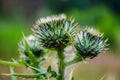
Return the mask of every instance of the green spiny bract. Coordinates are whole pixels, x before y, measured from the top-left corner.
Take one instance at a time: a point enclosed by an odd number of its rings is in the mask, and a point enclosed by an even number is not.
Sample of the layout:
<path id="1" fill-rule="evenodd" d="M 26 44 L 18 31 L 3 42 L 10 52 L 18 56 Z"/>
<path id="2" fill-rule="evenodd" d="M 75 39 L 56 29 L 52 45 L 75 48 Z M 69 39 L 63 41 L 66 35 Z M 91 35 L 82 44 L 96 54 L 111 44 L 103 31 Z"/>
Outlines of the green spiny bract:
<path id="1" fill-rule="evenodd" d="M 44 18 L 40 18 L 36 23 L 33 29 L 34 32 L 36 37 L 37 37 L 39 42 L 40 42 L 42 46 L 47 48 L 54 49 L 62 49 L 66 47 L 67 45 L 71 44 L 73 36 L 75 35 L 75 32 L 78 26 L 79 25 L 75 24 L 73 19 L 69 19 L 63 14 L 59 15 L 51 16 Z"/>
<path id="2" fill-rule="evenodd" d="M 92 30 L 92 31 L 91 33 L 91 29 L 89 29 L 87 30 L 81 31 L 78 33 L 76 39 L 75 37 L 74 46 L 75 48 L 79 54 L 79 55 L 85 59 L 86 58 L 93 58 L 99 54 L 100 53 L 108 49 L 106 47 L 108 46 L 107 42 L 107 38 L 106 40 L 103 40 L 102 34 L 98 33 L 96 35 L 92 33 L 97 32 L 97 31 Z"/>
<path id="3" fill-rule="evenodd" d="M 25 42 L 26 41 L 30 48 L 30 51 L 35 55 L 33 56 L 39 57 L 44 51 L 44 49 L 38 45 L 38 43 L 35 37 L 31 35 L 32 36 L 30 36 L 23 40 L 19 43 L 19 51 L 27 56 L 28 56 L 27 52 L 26 47 L 27 46 Z"/>

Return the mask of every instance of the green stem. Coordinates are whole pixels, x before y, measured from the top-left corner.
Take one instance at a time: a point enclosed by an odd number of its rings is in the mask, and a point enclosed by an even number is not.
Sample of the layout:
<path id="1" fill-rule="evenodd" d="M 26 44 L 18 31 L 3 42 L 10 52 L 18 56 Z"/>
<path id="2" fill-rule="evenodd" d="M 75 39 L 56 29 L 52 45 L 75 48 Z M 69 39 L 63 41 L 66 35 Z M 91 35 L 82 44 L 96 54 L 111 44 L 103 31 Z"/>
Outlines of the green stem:
<path id="1" fill-rule="evenodd" d="M 58 65 L 59 71 L 59 75 L 57 79 L 58 80 L 65 80 L 64 77 L 65 66 L 64 63 L 65 56 L 63 50 L 59 49 L 61 50 L 58 50 Z"/>
<path id="2" fill-rule="evenodd" d="M 77 56 L 74 58 L 74 59 L 66 63 L 65 62 L 65 67 L 66 67 L 79 62 L 82 61 L 83 61 L 83 59 Z"/>
<path id="3" fill-rule="evenodd" d="M 12 67 L 10 67 L 10 73 L 13 74 L 14 74 L 14 71 Z M 17 80 L 16 76 L 11 76 L 11 80 Z"/>
<path id="4" fill-rule="evenodd" d="M 0 60 L 0 64 L 2 64 L 12 66 L 20 66 L 23 65 L 17 62 L 12 62 L 8 61 Z"/>

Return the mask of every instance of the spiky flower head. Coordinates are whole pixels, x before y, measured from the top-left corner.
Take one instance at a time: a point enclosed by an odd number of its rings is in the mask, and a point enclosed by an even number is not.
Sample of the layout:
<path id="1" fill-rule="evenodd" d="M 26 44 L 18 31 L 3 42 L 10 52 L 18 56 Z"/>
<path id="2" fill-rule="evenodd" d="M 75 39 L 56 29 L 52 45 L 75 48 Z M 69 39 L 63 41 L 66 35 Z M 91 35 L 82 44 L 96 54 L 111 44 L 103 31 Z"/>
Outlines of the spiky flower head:
<path id="1" fill-rule="evenodd" d="M 29 44 L 30 50 L 36 57 L 39 57 L 44 51 L 44 49 L 38 45 L 38 43 L 36 39 L 33 35 L 32 35 L 28 37 L 23 40 L 19 43 L 19 49 L 20 53 L 22 53 L 26 55 L 27 56 L 28 56 L 28 52 L 26 48 L 27 48 L 26 45 L 27 47 L 26 43 L 27 41 L 28 46 Z"/>
<path id="2" fill-rule="evenodd" d="M 78 25 L 74 23 L 74 20 L 73 19 L 69 19 L 65 16 L 67 15 L 62 14 L 61 15 L 57 15 L 51 16 L 44 18 L 42 18 L 38 19 L 38 20 L 35 25 L 33 29 L 33 30 L 35 34 L 38 39 L 38 40 L 41 44 L 43 46 L 47 48 L 59 49 L 63 49 L 64 48 L 68 45 L 71 44 L 72 38 L 74 35 Z"/>
<path id="3" fill-rule="evenodd" d="M 106 40 L 103 40 L 103 38 L 102 34 L 101 34 L 95 30 L 93 29 L 87 28 L 89 29 L 86 29 L 82 31 L 81 31 L 78 33 L 76 38 L 75 39 L 74 44 L 75 48 L 79 54 L 81 56 L 85 59 L 86 58 L 93 58 L 99 54 L 100 53 L 108 49 L 107 46 L 108 46 L 107 42 L 107 38 Z"/>

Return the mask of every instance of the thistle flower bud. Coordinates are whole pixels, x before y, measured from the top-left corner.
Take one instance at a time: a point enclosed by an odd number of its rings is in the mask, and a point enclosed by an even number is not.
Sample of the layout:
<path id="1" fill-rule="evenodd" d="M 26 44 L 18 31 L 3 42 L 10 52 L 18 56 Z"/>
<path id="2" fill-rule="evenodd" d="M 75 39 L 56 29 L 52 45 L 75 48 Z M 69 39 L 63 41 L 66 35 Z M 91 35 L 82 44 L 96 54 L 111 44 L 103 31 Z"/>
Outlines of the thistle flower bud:
<path id="1" fill-rule="evenodd" d="M 69 19 L 65 16 L 67 15 L 62 14 L 60 15 L 51 16 L 44 18 L 40 18 L 36 23 L 33 29 L 34 32 L 36 37 L 38 38 L 38 40 L 41 44 L 43 46 L 47 48 L 59 49 L 63 49 L 64 48 L 68 45 L 71 44 L 72 40 L 73 35 L 74 37 L 75 31 L 77 28 L 77 24 L 75 24 L 73 19 Z"/>
<path id="2" fill-rule="evenodd" d="M 103 40 L 103 38 L 102 34 L 98 33 L 100 32 L 96 33 L 97 31 L 93 29 L 92 30 L 88 28 L 89 29 L 83 30 L 85 31 L 80 31 L 77 35 L 76 39 L 75 37 L 74 46 L 75 48 L 79 54 L 81 56 L 85 59 L 86 58 L 93 58 L 99 54 L 100 53 L 108 49 L 107 46 L 108 46 L 107 42 L 107 38 L 106 40 Z M 96 34 L 94 34 L 95 31 Z"/>
<path id="3" fill-rule="evenodd" d="M 26 40 L 29 46 L 32 53 L 37 57 L 39 57 L 44 51 L 44 49 L 42 47 L 38 46 L 38 42 L 37 42 L 35 37 L 32 35 L 28 37 L 27 36 Z M 28 56 L 26 48 L 25 40 L 24 40 L 20 42 L 19 46 L 19 50 L 20 52 L 26 54 L 24 55 Z"/>

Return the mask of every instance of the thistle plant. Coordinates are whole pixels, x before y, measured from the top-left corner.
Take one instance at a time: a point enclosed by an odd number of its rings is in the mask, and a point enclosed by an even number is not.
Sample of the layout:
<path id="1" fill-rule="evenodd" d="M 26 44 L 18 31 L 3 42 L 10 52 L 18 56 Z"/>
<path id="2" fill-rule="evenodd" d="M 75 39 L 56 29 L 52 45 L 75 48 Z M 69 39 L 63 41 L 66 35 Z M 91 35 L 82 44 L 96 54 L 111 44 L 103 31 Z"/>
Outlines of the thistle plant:
<path id="1" fill-rule="evenodd" d="M 15 67 L 15 66 L 19 66 L 23 65 L 32 70 L 33 72 L 32 74 L 14 73 L 14 71 L 12 69 L 10 75 L 12 76 L 11 79 L 13 80 L 17 80 L 16 77 L 31 78 L 35 79 L 36 80 L 44 80 L 48 79 L 53 78 L 56 80 L 65 80 L 65 71 L 67 67 L 76 63 L 81 62 L 89 58 L 91 59 L 97 56 L 98 54 L 103 52 L 104 51 L 108 50 L 108 48 L 107 39 L 104 39 L 102 34 L 96 30 L 95 30 L 92 28 L 81 29 L 79 25 L 76 23 L 74 19 L 68 17 L 64 14 L 59 14 L 61 15 L 56 15 L 38 19 L 32 29 L 33 33 L 28 37 L 23 36 L 23 39 L 19 44 L 20 60 L 16 61 L 15 60 L 12 62 L 0 60 L 0 64 L 4 64 Z M 42 69 L 43 62 L 47 59 L 46 55 L 52 51 L 56 51 L 57 53 L 57 59 L 56 57 L 58 67 L 58 71 L 55 71 L 50 65 L 46 70 Z M 65 48 L 69 46 L 72 46 L 75 56 L 73 60 L 67 61 L 65 60 L 66 56 L 65 55 Z M 71 74 L 70 76 L 70 80 L 73 80 L 74 78 Z"/>

